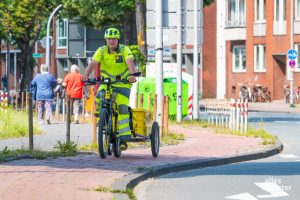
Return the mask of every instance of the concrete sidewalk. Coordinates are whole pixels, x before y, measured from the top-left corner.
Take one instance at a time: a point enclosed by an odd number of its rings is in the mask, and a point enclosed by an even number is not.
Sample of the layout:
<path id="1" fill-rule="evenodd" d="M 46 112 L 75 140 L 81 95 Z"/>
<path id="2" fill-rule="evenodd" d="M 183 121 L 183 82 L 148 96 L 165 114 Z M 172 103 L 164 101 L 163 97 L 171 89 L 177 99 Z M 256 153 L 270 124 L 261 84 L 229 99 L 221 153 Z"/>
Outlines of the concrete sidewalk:
<path id="1" fill-rule="evenodd" d="M 106 159 L 101 159 L 98 154 L 81 154 L 75 157 L 40 160 L 29 159 L 17 160 L 0 164 L 0 197 L 4 200 L 34 200 L 47 199 L 51 200 L 62 199 L 64 200 L 69 199 L 76 200 L 87 199 L 91 200 L 108 199 L 112 199 L 115 195 L 111 193 L 90 191 L 91 189 L 101 187 L 112 187 L 116 189 L 124 189 L 134 185 L 143 179 L 165 173 L 169 171 L 183 170 L 188 167 L 199 167 L 202 162 L 208 166 L 224 164 L 246 160 L 262 158 L 277 153 L 281 148 L 280 144 L 276 147 L 266 147 L 259 145 L 261 140 L 257 138 L 250 138 L 216 134 L 207 129 L 196 127 L 181 127 L 177 125 L 171 125 L 171 131 L 185 134 L 186 140 L 180 144 L 173 146 L 164 146 L 160 148 L 160 153 L 158 158 L 152 157 L 150 148 L 143 148 L 129 149 L 121 154 L 121 158 L 110 157 Z M 71 135 L 75 135 L 77 131 L 80 137 L 89 137 L 91 141 L 91 127 L 83 124 L 71 126 Z M 59 134 L 58 128 L 64 134 L 63 128 L 56 124 L 52 124 L 48 126 L 43 126 L 47 133 L 44 135 Z M 127 198 L 126 195 L 117 195 L 117 199 L 122 198 Z"/>

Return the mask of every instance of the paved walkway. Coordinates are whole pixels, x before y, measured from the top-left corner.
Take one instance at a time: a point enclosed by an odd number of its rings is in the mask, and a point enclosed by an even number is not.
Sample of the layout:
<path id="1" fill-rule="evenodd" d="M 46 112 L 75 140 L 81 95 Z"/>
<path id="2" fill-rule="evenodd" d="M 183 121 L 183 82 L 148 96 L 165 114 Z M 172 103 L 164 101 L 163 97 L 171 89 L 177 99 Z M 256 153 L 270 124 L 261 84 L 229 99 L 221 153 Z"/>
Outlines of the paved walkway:
<path id="1" fill-rule="evenodd" d="M 250 138 L 216 134 L 209 130 L 204 128 L 199 128 L 181 127 L 177 125 L 171 125 L 171 131 L 185 134 L 186 140 L 180 144 L 175 146 L 164 146 L 160 148 L 160 153 L 158 158 L 152 157 L 150 148 L 143 148 L 129 149 L 122 153 L 121 158 L 110 157 L 106 159 L 101 159 L 98 154 L 81 154 L 75 157 L 40 160 L 31 159 L 17 160 L 0 164 L 0 200 L 38 200 L 43 199 L 47 200 L 68 199 L 77 200 L 86 199 L 90 200 L 111 199 L 114 197 L 112 193 L 99 192 L 91 191 L 92 188 L 103 187 L 110 187 L 130 176 L 140 174 L 140 169 L 151 169 L 152 167 L 169 166 L 180 163 L 192 161 L 207 161 L 222 158 L 229 158 L 233 156 L 248 154 L 258 151 L 264 151 L 266 147 L 259 145 L 261 139 L 255 138 Z M 50 150 L 58 140 L 65 141 L 65 125 L 60 123 L 54 123 L 50 125 L 42 125 L 45 133 L 40 136 L 35 136 L 34 142 L 35 148 L 46 150 Z M 92 139 L 91 131 L 92 125 L 81 124 L 77 125 L 71 124 L 71 139 L 78 142 L 79 145 L 91 143 Z M 256 104 L 250 104 L 250 110 L 254 110 L 284 112 L 288 109 L 286 104 L 267 104 L 260 103 Z M 28 138 L 22 138 L 24 139 L 0 140 L 0 150 L 5 146 L 20 148 L 20 145 L 27 146 L 28 142 Z M 122 197 L 126 198 L 126 195 L 121 195 L 117 198 Z M 300 110 L 298 108 L 291 111 Z"/>
<path id="2" fill-rule="evenodd" d="M 69 199 L 76 200 L 87 199 L 91 200 L 108 199 L 113 199 L 113 194 L 87 190 L 102 186 L 109 187 L 114 184 L 117 180 L 129 174 L 137 172 L 141 169 L 164 165 L 196 160 L 206 160 L 225 157 L 247 153 L 254 151 L 261 150 L 266 147 L 259 145 L 260 139 L 215 134 L 208 129 L 200 128 L 186 128 L 173 125 L 171 128 L 172 131 L 185 134 L 186 140 L 181 144 L 174 146 L 167 146 L 161 147 L 159 157 L 155 158 L 152 157 L 150 148 L 129 149 L 122 153 L 121 158 L 110 157 L 106 159 L 101 159 L 98 154 L 81 154 L 75 157 L 40 160 L 28 159 L 12 161 L 0 164 L 0 199 L 5 200 L 37 200 L 44 199 L 55 200 L 60 199 L 64 200 Z M 61 124 L 42 125 L 46 133 L 43 137 L 51 144 L 50 138 L 56 136 L 64 137 L 64 129 Z M 91 142 L 91 125 L 80 124 L 71 126 L 71 135 L 82 138 L 90 138 L 86 140 Z M 41 145 L 48 146 L 47 142 L 44 141 Z"/>

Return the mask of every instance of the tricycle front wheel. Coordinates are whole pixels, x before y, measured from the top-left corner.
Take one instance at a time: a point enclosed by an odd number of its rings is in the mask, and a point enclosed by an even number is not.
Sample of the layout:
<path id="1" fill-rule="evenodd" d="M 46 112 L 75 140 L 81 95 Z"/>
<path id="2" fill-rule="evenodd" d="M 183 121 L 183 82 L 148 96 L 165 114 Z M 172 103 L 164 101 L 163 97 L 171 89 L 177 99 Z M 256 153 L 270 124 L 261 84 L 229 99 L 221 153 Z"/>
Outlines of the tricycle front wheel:
<path id="1" fill-rule="evenodd" d="M 160 140 L 159 127 L 158 123 L 156 121 L 154 122 L 153 122 L 150 135 L 151 145 L 151 149 L 153 157 L 157 157 L 159 153 Z"/>
<path id="2" fill-rule="evenodd" d="M 109 122 L 109 114 L 107 109 L 102 109 L 101 112 L 100 119 L 98 127 L 98 145 L 99 153 L 101 158 L 106 158 L 109 153 L 110 144 L 109 139 L 109 131 L 112 129 L 108 126 L 111 126 Z"/>

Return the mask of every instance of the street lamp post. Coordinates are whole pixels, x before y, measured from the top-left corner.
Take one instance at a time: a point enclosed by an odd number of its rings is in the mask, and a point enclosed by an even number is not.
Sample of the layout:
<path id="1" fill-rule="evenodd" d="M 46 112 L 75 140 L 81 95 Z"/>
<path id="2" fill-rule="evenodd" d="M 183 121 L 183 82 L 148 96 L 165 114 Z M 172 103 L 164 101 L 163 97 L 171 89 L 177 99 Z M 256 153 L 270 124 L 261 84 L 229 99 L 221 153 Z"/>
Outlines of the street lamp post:
<path id="1" fill-rule="evenodd" d="M 57 6 L 51 14 L 48 20 L 47 27 L 46 45 L 46 64 L 50 69 L 50 35 L 49 37 L 50 33 L 50 26 L 52 19 L 54 15 L 62 6 L 62 4 L 58 5 L 60 6 Z"/>

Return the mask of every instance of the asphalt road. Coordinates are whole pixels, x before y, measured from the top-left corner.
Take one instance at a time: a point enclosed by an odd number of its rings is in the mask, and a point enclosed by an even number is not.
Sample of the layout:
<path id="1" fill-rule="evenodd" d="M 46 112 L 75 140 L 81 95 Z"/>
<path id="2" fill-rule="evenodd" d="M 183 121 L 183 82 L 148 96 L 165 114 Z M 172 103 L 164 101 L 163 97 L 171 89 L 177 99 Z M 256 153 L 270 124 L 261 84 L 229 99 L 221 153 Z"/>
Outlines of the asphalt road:
<path id="1" fill-rule="evenodd" d="M 157 179 L 148 180 L 139 184 L 134 190 L 139 200 L 148 199 L 154 200 L 159 199 L 203 199 L 216 200 L 225 199 L 256 200 L 263 199 L 294 200 L 299 199 L 300 191 L 300 115 L 293 113 L 251 113 L 249 119 L 251 126 L 257 127 L 261 123 L 268 132 L 278 136 L 284 145 L 284 149 L 282 153 L 278 155 L 269 158 L 241 163 L 222 166 L 199 169 L 178 173 L 168 174 Z"/>

